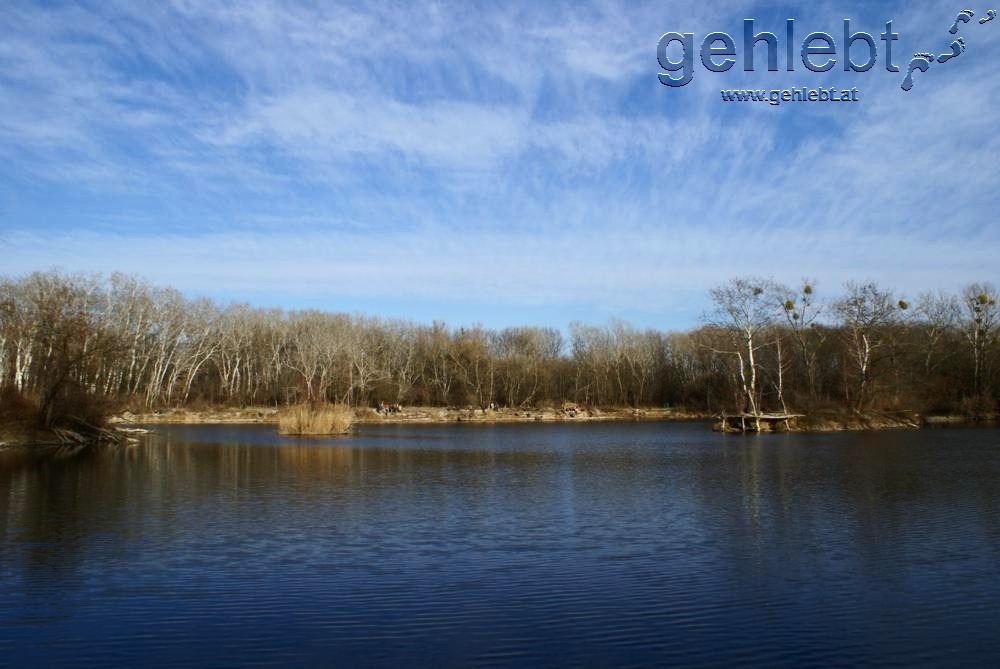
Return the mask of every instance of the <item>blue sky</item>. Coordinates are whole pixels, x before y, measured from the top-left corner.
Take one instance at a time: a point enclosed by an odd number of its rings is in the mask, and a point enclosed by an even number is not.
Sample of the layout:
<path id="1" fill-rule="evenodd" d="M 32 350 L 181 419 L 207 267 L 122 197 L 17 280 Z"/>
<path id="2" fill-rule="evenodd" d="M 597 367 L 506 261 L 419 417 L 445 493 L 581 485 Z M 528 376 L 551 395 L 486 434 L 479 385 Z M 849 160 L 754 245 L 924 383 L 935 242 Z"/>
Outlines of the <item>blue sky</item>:
<path id="1" fill-rule="evenodd" d="M 996 281 L 1000 78 L 1000 21 L 977 24 L 991 6 L 970 4 L 977 18 L 962 27 L 968 51 L 946 64 L 934 64 L 907 93 L 898 86 L 914 52 L 946 53 L 958 4 L 943 2 L 702 2 L 365 2 L 5 2 L 0 33 L 0 274 L 17 274 L 54 267 L 73 272 L 130 272 L 195 295 L 291 308 L 308 307 L 450 323 L 565 325 L 621 317 L 643 327 L 684 328 L 697 324 L 712 284 L 748 272 L 792 282 L 809 275 L 830 295 L 847 279 L 874 279 L 911 296 L 928 289 L 956 289 L 973 280 Z M 893 57 L 904 72 L 888 73 L 882 49 L 868 73 L 768 71 L 711 73 L 696 62 L 692 84 L 675 90 L 657 82 L 656 43 L 664 32 L 729 32 L 741 50 L 744 17 L 784 38 L 784 19 L 795 18 L 799 40 L 811 31 L 831 32 L 840 44 L 843 19 L 877 36 L 889 19 L 900 35 Z M 720 88 L 859 87 L 857 104 L 723 104 Z"/>

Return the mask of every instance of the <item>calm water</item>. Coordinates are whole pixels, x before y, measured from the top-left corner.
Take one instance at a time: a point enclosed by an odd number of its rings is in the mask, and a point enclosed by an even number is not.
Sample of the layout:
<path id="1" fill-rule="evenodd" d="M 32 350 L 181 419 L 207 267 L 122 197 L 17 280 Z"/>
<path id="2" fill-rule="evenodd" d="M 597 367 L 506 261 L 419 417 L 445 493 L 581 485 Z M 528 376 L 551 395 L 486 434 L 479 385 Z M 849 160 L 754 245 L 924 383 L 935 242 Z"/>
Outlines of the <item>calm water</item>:
<path id="1" fill-rule="evenodd" d="M 1000 656 L 1000 430 L 959 430 L 733 438 L 712 434 L 705 425 L 577 425 L 368 427 L 350 439 L 312 440 L 280 439 L 269 426 L 160 427 L 147 444 L 54 460 L 0 453 L 0 662 L 15 666 L 507 666 L 786 665 L 994 666 Z"/>

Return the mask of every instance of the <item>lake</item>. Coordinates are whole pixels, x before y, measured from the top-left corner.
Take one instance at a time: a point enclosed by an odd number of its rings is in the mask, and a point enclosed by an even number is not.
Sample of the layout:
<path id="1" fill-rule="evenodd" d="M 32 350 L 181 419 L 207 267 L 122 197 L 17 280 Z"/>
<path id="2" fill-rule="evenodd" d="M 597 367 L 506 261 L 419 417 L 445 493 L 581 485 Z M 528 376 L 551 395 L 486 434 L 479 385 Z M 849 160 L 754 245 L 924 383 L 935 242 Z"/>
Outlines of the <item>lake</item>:
<path id="1" fill-rule="evenodd" d="M 983 666 L 1000 658 L 1000 430 L 954 429 L 813 435 L 726 436 L 713 433 L 705 423 L 584 424 L 363 426 L 354 436 L 332 439 L 279 438 L 273 426 L 159 426 L 142 444 L 57 458 L 0 452 L 0 666 L 383 666 L 776 666 Z"/>

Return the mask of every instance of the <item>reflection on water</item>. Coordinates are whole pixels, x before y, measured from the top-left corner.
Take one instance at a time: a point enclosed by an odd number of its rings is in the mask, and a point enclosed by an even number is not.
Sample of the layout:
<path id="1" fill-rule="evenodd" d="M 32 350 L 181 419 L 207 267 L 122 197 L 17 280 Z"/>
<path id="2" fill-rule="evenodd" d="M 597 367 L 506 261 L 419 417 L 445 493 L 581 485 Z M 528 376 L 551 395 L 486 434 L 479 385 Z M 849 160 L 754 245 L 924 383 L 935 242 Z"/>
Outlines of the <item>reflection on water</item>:
<path id="1" fill-rule="evenodd" d="M 843 664 L 982 665 L 1000 656 L 1000 431 L 954 430 L 861 434 L 724 437 L 700 425 L 569 425 L 368 427 L 349 439 L 305 440 L 278 437 L 269 426 L 158 426 L 156 435 L 138 447 L 43 458 L 9 452 L 0 454 L 0 665 L 272 665 L 400 666 L 729 664 L 747 662 L 793 666 Z"/>

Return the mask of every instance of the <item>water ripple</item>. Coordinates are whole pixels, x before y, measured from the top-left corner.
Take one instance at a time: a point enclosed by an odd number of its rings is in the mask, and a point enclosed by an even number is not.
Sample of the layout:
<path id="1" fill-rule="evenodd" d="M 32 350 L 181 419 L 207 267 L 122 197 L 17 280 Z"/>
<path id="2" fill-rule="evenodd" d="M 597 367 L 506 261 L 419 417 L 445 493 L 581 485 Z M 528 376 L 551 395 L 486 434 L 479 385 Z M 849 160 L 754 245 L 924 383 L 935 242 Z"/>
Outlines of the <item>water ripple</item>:
<path id="1" fill-rule="evenodd" d="M 1000 451 L 995 431 L 957 430 L 897 434 L 797 436 L 749 440 L 713 435 L 701 425 L 630 425 L 377 428 L 349 440 L 301 441 L 278 438 L 268 427 L 176 426 L 129 452 L 102 452 L 57 462 L 5 457 L 0 469 L 0 666 L 458 666 L 719 666 L 737 664 L 806 667 L 839 665 L 960 666 L 990 664 L 1000 653 Z"/>

